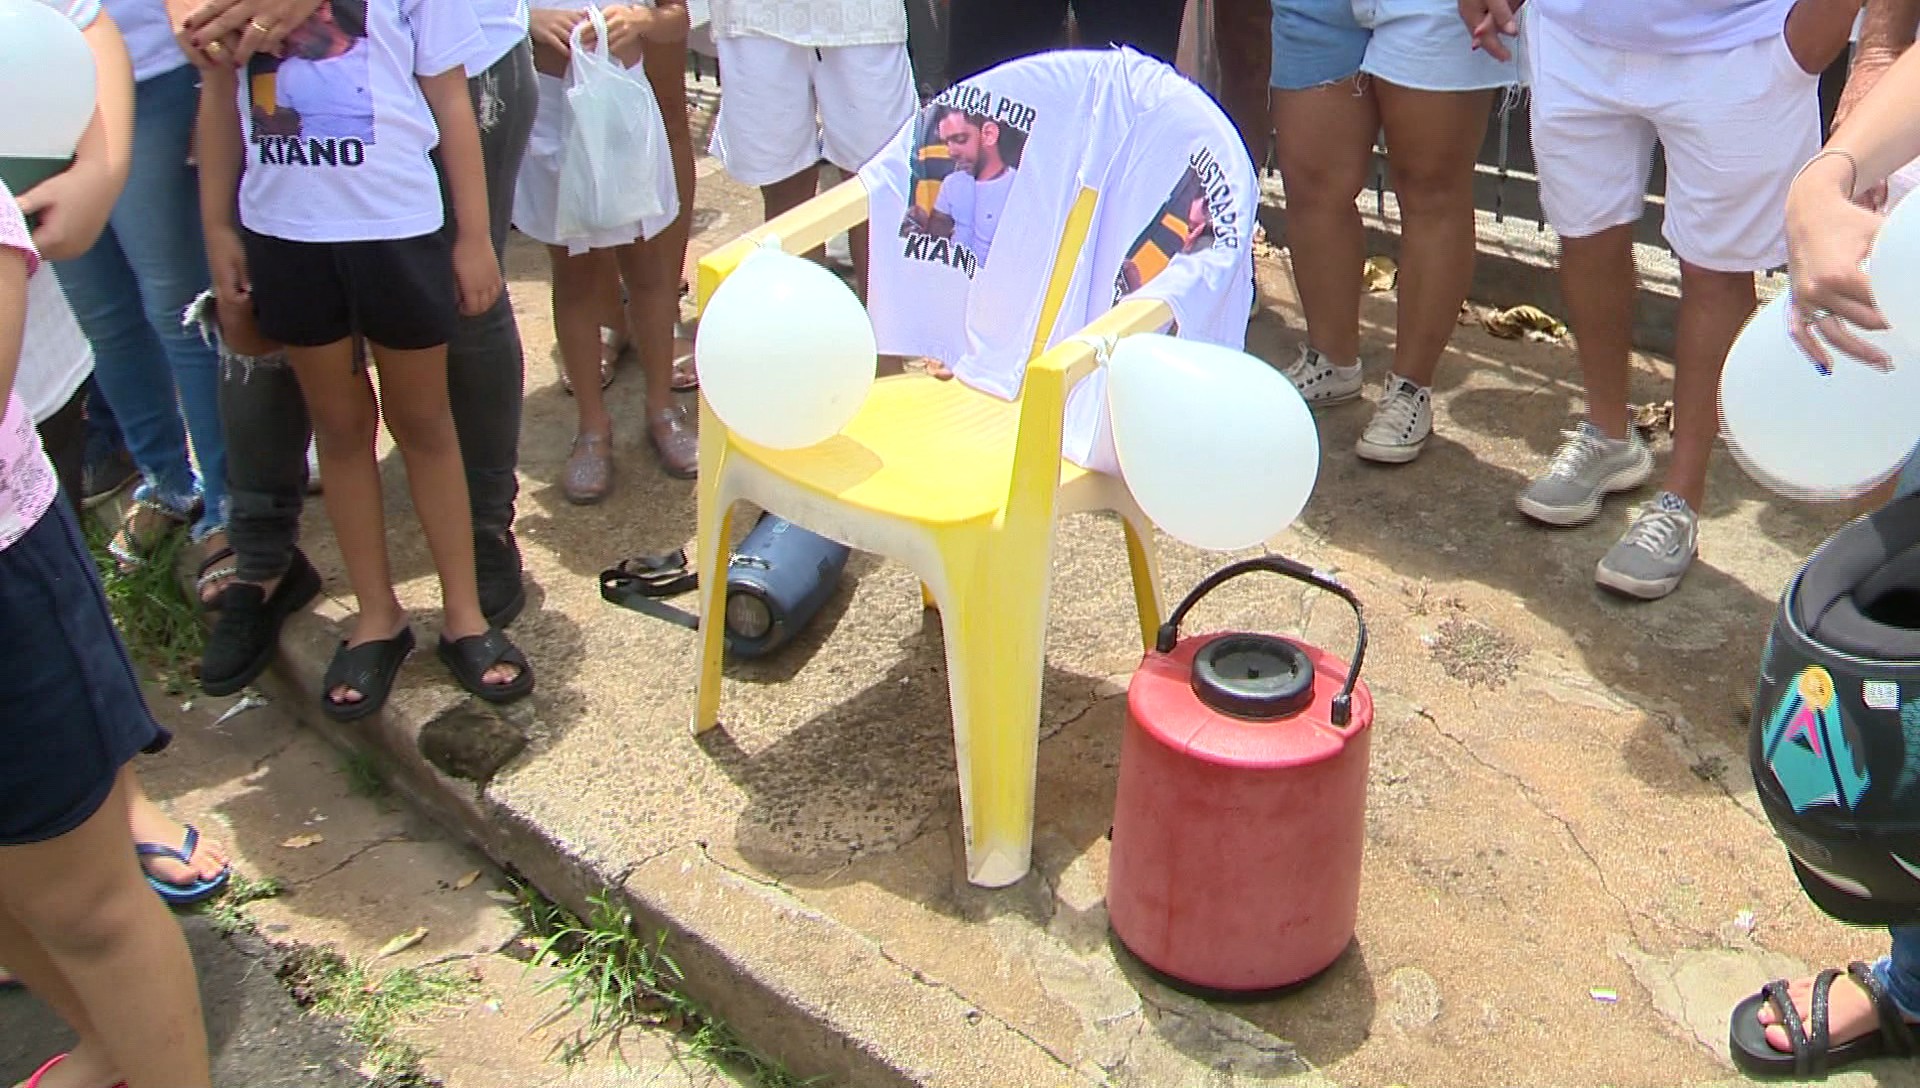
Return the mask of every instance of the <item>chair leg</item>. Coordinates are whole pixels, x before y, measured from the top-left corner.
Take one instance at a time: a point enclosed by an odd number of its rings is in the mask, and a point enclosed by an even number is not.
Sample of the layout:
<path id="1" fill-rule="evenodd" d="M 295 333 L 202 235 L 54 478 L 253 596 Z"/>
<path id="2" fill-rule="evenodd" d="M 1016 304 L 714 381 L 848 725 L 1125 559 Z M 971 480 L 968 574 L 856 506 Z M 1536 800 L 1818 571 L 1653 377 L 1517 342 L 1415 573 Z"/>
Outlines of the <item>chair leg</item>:
<path id="1" fill-rule="evenodd" d="M 699 575 L 700 657 L 696 682 L 696 710 L 691 726 L 696 735 L 717 726 L 724 656 L 724 617 L 726 586 L 726 548 L 730 535 L 734 503 L 722 499 L 725 442 L 723 426 L 701 399 L 701 470 L 697 483 L 697 525 L 694 566 Z"/>
<path id="2" fill-rule="evenodd" d="M 957 577 L 942 610 L 969 880 L 979 886 L 1000 887 L 1018 882 L 1030 869 L 1048 589 L 1044 550 L 1041 562 L 986 563 Z M 1015 551 L 1003 542 L 999 551 Z"/>
<path id="3" fill-rule="evenodd" d="M 1123 512 L 1122 517 L 1138 617 L 1145 649 L 1150 650 L 1154 647 L 1159 626 L 1166 619 L 1167 611 L 1162 594 L 1162 582 L 1159 561 L 1151 524 L 1142 517 L 1136 518 Z"/>

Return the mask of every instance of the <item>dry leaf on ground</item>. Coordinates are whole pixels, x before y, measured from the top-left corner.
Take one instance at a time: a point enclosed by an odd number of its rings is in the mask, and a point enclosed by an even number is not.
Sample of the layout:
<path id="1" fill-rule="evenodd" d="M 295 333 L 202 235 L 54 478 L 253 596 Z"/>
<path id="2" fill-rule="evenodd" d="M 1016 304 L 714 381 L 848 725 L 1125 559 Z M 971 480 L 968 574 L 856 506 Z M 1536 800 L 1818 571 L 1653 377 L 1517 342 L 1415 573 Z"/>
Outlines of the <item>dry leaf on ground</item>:
<path id="1" fill-rule="evenodd" d="M 304 849 L 321 843 L 325 841 L 323 836 L 318 834 L 305 834 L 292 837 L 280 843 L 281 847 L 288 849 Z"/>
<path id="2" fill-rule="evenodd" d="M 1535 306 L 1521 305 L 1501 310 L 1490 310 L 1481 315 L 1481 323 L 1491 335 L 1505 339 L 1525 339 L 1542 342 L 1558 342 L 1568 335 L 1567 327 L 1551 315 Z"/>
<path id="3" fill-rule="evenodd" d="M 427 937 L 429 930 L 423 926 L 395 937 L 384 945 L 376 955 L 376 958 L 386 958 L 419 945 Z"/>

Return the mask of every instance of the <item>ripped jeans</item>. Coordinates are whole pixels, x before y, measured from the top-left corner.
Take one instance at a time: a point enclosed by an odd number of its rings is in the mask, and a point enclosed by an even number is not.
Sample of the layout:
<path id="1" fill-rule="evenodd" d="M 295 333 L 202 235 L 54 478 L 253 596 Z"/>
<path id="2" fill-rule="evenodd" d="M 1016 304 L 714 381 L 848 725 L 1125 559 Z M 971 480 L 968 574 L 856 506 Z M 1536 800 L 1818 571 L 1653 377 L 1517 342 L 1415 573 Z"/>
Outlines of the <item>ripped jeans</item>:
<path id="1" fill-rule="evenodd" d="M 220 413 L 226 429 L 230 502 L 229 536 L 241 580 L 264 583 L 284 575 L 291 562 L 307 487 L 311 425 L 295 375 L 281 354 L 255 358 L 222 354 L 219 393 Z M 504 289 L 493 307 L 479 316 L 462 317 L 448 348 L 448 392 L 468 481 L 476 547 L 505 543 L 516 512 L 518 444 L 524 388 L 523 350 L 510 299 Z M 494 248 L 503 261 L 515 183 L 533 121 L 536 99 L 531 46 L 525 41 L 468 83 L 481 134 Z"/>

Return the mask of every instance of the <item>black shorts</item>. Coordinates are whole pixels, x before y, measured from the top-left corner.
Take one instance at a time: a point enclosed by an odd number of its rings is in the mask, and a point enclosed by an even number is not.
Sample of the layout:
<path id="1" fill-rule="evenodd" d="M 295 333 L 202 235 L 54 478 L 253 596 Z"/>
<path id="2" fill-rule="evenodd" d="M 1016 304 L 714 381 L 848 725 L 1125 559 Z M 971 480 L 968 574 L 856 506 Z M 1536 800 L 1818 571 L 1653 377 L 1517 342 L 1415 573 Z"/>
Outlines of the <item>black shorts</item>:
<path id="1" fill-rule="evenodd" d="M 242 231 L 260 333 L 287 346 L 320 347 L 359 334 L 375 345 L 400 350 L 419 350 L 448 343 L 458 320 L 458 296 L 448 235 L 443 231 L 407 239 L 359 242 L 295 242 L 248 231 Z"/>

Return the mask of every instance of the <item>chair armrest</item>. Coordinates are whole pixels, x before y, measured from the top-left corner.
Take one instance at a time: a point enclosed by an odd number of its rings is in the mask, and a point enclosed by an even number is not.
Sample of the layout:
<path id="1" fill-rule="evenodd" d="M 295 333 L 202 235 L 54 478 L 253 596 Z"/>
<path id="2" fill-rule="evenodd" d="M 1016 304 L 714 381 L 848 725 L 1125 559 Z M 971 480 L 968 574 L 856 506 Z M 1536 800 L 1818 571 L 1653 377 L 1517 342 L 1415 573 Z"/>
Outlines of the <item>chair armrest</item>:
<path id="1" fill-rule="evenodd" d="M 777 239 L 780 247 L 788 253 L 802 254 L 822 246 L 834 236 L 864 222 L 868 214 L 867 192 L 857 175 L 796 208 L 769 221 L 709 253 L 699 261 L 697 275 L 696 309 L 702 313 L 721 283 L 756 249 L 769 239 Z"/>
<path id="2" fill-rule="evenodd" d="M 1094 320 L 1073 336 L 1029 362 L 1024 376 L 1008 507 L 1010 515 L 1017 505 L 1040 502 L 1051 505 L 1059 479 L 1065 405 L 1071 388 L 1092 372 L 1098 361 L 1092 341 L 1154 331 L 1174 319 L 1170 305 L 1159 299 L 1128 299 Z"/>

